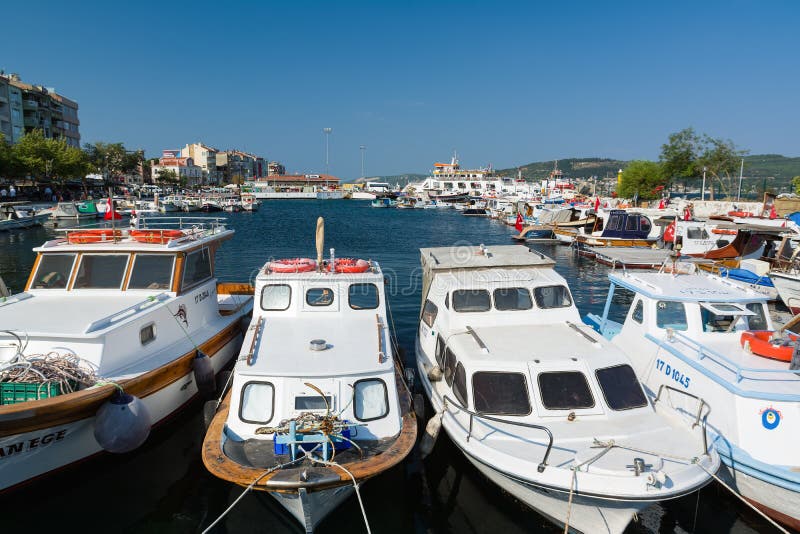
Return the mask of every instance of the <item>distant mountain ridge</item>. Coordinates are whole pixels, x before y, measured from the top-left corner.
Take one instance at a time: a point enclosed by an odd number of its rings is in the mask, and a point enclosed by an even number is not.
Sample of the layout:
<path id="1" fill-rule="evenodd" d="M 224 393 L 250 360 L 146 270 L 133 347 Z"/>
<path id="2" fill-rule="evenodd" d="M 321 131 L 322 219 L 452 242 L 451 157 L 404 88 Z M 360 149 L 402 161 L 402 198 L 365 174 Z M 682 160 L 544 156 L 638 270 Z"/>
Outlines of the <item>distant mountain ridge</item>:
<path id="1" fill-rule="evenodd" d="M 776 154 L 745 155 L 744 176 L 748 178 L 768 178 L 770 187 L 776 189 L 785 189 L 789 187 L 794 176 L 800 176 L 800 157 L 788 157 Z M 567 178 L 584 179 L 595 176 L 599 179 L 615 177 L 619 169 L 624 169 L 631 161 L 595 157 L 593 158 L 566 158 L 557 160 L 558 167 Z M 556 161 L 550 160 L 529 163 L 515 167 L 496 170 L 498 175 L 516 177 L 519 171 L 526 180 L 535 181 L 545 179 L 553 169 Z M 353 183 L 363 183 L 367 181 L 381 181 L 402 187 L 409 183 L 423 180 L 428 174 L 409 173 L 409 174 L 354 179 Z"/>

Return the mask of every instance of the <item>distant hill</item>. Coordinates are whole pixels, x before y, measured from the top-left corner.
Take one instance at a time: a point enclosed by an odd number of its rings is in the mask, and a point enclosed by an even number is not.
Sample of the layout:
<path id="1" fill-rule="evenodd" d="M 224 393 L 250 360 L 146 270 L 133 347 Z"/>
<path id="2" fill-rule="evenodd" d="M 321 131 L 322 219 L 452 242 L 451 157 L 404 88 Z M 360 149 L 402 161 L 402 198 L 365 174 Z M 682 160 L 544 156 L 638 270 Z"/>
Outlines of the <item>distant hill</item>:
<path id="1" fill-rule="evenodd" d="M 790 191 L 791 181 L 794 176 L 800 176 L 800 157 L 790 157 L 774 154 L 745 156 L 744 177 L 768 180 L 768 188 L 777 192 Z M 584 179 L 595 176 L 599 179 L 616 177 L 618 170 L 626 167 L 629 161 L 604 158 L 567 158 L 558 160 L 558 167 L 567 178 Z M 525 164 L 517 167 L 496 170 L 500 176 L 517 176 L 518 170 L 526 180 L 537 181 L 546 178 L 553 169 L 556 161 L 550 160 Z M 360 178 L 352 181 L 359 183 L 370 181 L 378 181 L 387 182 L 393 185 L 398 184 L 402 187 L 408 183 L 424 179 L 427 174 L 407 174 L 377 177 Z"/>

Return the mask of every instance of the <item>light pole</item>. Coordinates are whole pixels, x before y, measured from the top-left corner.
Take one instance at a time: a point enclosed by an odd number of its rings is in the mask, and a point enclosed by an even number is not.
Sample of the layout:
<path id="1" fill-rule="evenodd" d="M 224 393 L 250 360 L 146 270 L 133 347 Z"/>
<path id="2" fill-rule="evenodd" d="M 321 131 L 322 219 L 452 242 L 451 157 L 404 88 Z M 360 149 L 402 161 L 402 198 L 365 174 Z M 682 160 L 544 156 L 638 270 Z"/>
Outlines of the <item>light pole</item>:
<path id="1" fill-rule="evenodd" d="M 365 178 L 365 158 L 366 146 L 364 145 L 360 145 L 361 157 L 361 178 Z"/>
<path id="2" fill-rule="evenodd" d="M 325 135 L 326 143 L 326 157 L 325 155 L 326 174 L 329 174 L 329 137 L 332 131 L 332 128 L 327 127 L 322 129 Z"/>
<path id="3" fill-rule="evenodd" d="M 705 165 L 703 168 L 703 176 L 701 194 L 701 201 L 704 201 L 706 182 L 706 174 L 707 168 Z"/>

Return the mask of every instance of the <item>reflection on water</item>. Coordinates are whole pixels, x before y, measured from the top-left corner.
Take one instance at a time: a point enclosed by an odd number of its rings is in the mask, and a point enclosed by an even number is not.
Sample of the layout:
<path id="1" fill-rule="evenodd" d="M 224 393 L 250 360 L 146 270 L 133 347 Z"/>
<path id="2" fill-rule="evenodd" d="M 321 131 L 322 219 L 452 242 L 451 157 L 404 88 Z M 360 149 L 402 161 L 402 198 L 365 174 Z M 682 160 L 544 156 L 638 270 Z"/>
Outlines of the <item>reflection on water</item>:
<path id="1" fill-rule="evenodd" d="M 78 529 L 89 532 L 198 532 L 222 513 L 241 493 L 241 489 L 210 476 L 199 459 L 203 432 L 199 402 L 172 421 L 154 432 L 146 444 L 136 452 L 118 456 L 104 455 L 1 499 L 5 531 Z M 460 244 L 509 244 L 513 230 L 497 222 L 463 215 L 453 210 L 399 210 L 371 209 L 367 201 L 276 201 L 263 203 L 259 212 L 227 215 L 230 226 L 237 230 L 234 238 L 224 244 L 217 256 L 217 275 L 224 281 L 250 280 L 269 258 L 316 256 L 314 238 L 317 216 L 326 217 L 326 248 L 335 247 L 337 257 L 357 257 L 378 260 L 387 276 L 393 324 L 407 361 L 411 361 L 420 302 L 419 248 Z M 361 486 L 365 507 L 374 533 L 499 533 L 559 532 L 546 520 L 484 478 L 442 434 L 431 456 L 423 462 L 416 457 Z M 712 485 L 695 495 L 648 508 L 627 532 L 768 532 L 766 522 L 731 499 L 724 490 Z M 536 248 L 557 261 L 556 270 L 568 279 L 580 313 L 602 313 L 607 293 L 607 269 L 560 246 L 542 246 Z M 214 531 L 218 532 L 302 532 L 301 527 L 266 494 L 252 493 L 245 497 Z M 52 227 L 0 233 L 0 274 L 12 290 L 23 288 L 35 255 L 30 249 L 57 235 Z M 351 498 L 320 526 L 318 533 L 365 532 L 357 499 Z M 619 295 L 612 304 L 612 317 L 623 318 L 631 297 Z"/>

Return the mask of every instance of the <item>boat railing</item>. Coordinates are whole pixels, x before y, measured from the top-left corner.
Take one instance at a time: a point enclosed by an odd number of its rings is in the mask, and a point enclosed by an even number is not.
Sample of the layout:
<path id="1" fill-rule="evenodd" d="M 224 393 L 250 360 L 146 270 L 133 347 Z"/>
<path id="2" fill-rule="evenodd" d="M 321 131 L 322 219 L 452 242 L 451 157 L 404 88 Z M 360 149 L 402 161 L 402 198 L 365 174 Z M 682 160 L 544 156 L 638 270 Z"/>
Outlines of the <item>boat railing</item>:
<path id="1" fill-rule="evenodd" d="M 744 378 L 753 379 L 752 377 L 745 376 L 745 373 L 753 373 L 774 374 L 792 376 L 800 376 L 800 369 L 795 370 L 789 369 L 776 369 L 749 367 L 742 366 L 715 350 L 696 341 L 682 333 L 672 330 L 667 333 L 667 339 L 663 340 L 656 337 L 649 333 L 645 334 L 646 338 L 661 347 L 669 349 L 671 347 L 665 342 L 678 340 L 696 353 L 699 361 L 708 358 L 735 373 L 737 383 L 741 382 Z M 724 380 L 711 370 L 708 371 L 721 380 Z"/>
<path id="2" fill-rule="evenodd" d="M 466 439 L 468 442 L 473 432 L 474 419 L 477 418 L 489 421 L 532 429 L 539 430 L 547 434 L 548 438 L 548 445 L 541 461 L 536 468 L 539 473 L 544 472 L 552 449 L 554 439 L 551 430 L 544 426 L 535 424 L 498 418 L 478 413 L 462 406 L 444 394 L 443 399 L 445 410 L 449 404 L 460 411 L 469 415 L 469 427 Z"/>
<path id="3" fill-rule="evenodd" d="M 160 293 L 160 294 L 150 297 L 140 302 L 122 310 L 111 314 L 103 318 L 97 320 L 89 324 L 84 333 L 87 334 L 106 328 L 114 323 L 133 316 L 150 307 L 165 301 L 171 297 L 166 293 Z"/>
<path id="4" fill-rule="evenodd" d="M 654 406 L 660 399 L 664 389 L 693 398 L 699 402 L 697 414 L 691 428 L 702 426 L 703 434 L 703 454 L 708 454 L 708 445 L 706 421 L 711 411 L 710 405 L 702 398 L 686 391 L 681 390 L 666 384 L 661 384 L 659 388 L 656 396 L 653 401 Z M 704 406 L 709 408 L 705 413 L 705 418 L 703 415 L 703 410 Z"/>

